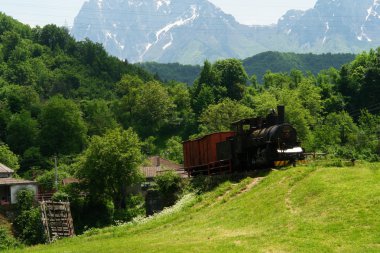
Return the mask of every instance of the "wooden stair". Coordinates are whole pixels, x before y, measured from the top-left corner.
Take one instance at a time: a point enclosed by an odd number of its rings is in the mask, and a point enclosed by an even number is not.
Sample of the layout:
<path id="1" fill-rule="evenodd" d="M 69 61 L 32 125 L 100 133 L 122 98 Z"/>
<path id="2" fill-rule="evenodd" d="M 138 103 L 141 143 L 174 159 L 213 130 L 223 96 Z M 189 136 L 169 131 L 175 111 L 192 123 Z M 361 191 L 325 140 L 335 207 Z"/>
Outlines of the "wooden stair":
<path id="1" fill-rule="evenodd" d="M 47 237 L 49 242 L 51 242 L 59 238 L 66 237 L 70 237 L 75 235 L 74 231 L 73 220 L 71 215 L 70 206 L 70 202 L 62 202 L 42 201 L 40 203 L 42 214 L 42 220 Z"/>

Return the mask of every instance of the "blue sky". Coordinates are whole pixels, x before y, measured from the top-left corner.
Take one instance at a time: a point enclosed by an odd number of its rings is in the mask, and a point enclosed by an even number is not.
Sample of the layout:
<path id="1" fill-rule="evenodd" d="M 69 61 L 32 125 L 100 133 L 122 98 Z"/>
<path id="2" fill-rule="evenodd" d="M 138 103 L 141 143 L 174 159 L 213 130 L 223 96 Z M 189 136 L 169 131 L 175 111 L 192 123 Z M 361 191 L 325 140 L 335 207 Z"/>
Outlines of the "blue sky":
<path id="1" fill-rule="evenodd" d="M 78 13 L 82 5 L 87 0 L 0 0 L 0 11 L 15 18 L 24 23 L 30 24 L 32 26 L 38 25 L 43 26 L 50 23 L 54 23 L 58 25 L 72 25 L 74 18 Z M 208 0 L 227 13 L 232 14 L 240 23 L 247 24 L 269 24 L 276 23 L 278 19 L 289 9 L 299 9 L 304 10 L 313 7 L 317 0 L 290 0 L 286 1 L 282 0 Z"/>

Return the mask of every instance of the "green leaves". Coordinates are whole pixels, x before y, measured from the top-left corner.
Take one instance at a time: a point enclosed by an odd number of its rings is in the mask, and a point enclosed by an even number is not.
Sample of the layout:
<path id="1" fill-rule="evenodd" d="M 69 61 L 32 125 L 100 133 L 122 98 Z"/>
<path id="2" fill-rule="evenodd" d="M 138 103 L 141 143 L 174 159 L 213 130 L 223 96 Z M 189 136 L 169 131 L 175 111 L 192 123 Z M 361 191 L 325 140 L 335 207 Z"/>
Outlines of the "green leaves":
<path id="1" fill-rule="evenodd" d="M 107 132 L 104 136 L 94 136 L 91 140 L 88 149 L 84 152 L 79 165 L 78 175 L 85 183 L 90 193 L 93 197 L 100 196 L 106 196 L 113 200 L 115 207 L 120 208 L 125 208 L 126 188 L 139 181 L 140 177 L 138 167 L 142 161 L 141 144 L 137 135 L 132 129 L 124 130 L 118 128 Z"/>
<path id="2" fill-rule="evenodd" d="M 40 136 L 41 146 L 41 150 L 45 155 L 78 153 L 83 149 L 86 141 L 86 137 L 87 129 L 80 110 L 78 106 L 71 100 L 67 100 L 61 97 L 53 97 L 43 108 L 40 116 L 41 132 Z"/>

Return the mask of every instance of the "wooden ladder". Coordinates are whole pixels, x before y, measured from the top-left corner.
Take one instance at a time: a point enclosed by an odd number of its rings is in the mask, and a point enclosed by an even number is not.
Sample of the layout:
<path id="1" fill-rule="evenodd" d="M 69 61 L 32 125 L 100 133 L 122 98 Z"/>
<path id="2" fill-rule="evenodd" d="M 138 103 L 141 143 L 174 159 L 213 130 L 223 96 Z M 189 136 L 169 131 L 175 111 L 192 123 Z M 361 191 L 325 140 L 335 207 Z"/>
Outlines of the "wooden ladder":
<path id="1" fill-rule="evenodd" d="M 71 215 L 70 206 L 70 202 L 62 202 L 42 201 L 40 203 L 42 216 L 42 220 L 46 235 L 49 243 L 56 239 L 64 237 L 70 237 L 75 235 L 72 216 Z"/>

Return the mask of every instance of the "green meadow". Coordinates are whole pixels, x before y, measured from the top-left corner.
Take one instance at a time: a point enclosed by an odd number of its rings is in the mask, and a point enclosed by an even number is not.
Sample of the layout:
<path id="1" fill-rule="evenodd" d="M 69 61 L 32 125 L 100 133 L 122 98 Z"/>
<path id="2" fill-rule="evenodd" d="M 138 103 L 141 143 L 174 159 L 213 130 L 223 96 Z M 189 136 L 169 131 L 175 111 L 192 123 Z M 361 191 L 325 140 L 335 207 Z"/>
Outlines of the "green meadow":
<path id="1" fill-rule="evenodd" d="M 49 245 L 41 245 L 16 251 L 23 252 L 168 252 L 302 252 L 380 252 L 380 163 L 359 163 L 352 167 L 331 167 L 327 165 L 310 165 L 271 171 L 270 173 L 260 178 L 247 178 L 237 182 L 225 182 L 213 190 L 201 195 L 188 194 L 171 210 L 166 210 L 161 214 L 149 219 L 141 219 L 132 223 L 96 230 L 91 230 L 80 236 L 74 238 L 61 240 Z"/>

